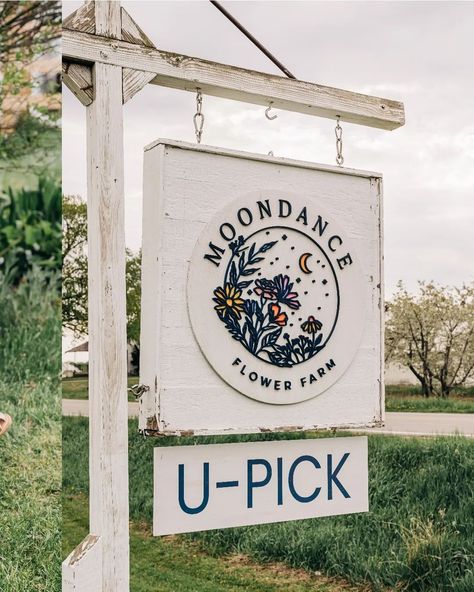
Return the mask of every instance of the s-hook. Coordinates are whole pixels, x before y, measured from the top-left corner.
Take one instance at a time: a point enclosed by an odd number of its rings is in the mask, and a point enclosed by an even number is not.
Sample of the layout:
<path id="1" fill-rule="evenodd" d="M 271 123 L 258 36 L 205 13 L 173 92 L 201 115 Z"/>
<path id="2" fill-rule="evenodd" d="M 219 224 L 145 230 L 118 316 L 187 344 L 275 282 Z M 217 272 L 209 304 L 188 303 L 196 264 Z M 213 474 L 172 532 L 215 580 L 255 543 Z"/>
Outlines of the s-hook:
<path id="1" fill-rule="evenodd" d="M 270 112 L 272 108 L 273 102 L 270 102 L 269 105 L 265 111 L 265 115 L 268 120 L 273 120 L 277 118 L 279 116 L 275 114 L 272 116 L 271 117 Z"/>

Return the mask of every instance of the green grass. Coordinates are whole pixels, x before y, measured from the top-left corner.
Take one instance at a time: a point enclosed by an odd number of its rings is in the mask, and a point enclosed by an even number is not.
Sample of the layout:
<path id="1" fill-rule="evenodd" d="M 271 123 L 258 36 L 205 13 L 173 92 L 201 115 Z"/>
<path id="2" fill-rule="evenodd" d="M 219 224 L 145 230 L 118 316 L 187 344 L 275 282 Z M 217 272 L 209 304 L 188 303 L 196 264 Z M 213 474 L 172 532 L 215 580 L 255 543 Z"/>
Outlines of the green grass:
<path id="1" fill-rule="evenodd" d="M 460 394 L 456 393 L 447 399 L 442 399 L 437 397 L 423 398 L 419 393 L 419 388 L 412 386 L 393 386 L 391 385 L 386 387 L 386 411 L 407 412 L 434 412 L 457 413 L 474 413 L 474 396 L 472 396 L 471 390 L 465 389 L 466 394 Z M 87 376 L 79 376 L 62 380 L 62 394 L 63 398 L 75 399 L 88 399 L 88 393 Z M 128 377 L 128 387 L 138 383 L 138 377 Z M 135 401 L 133 394 L 128 393 L 128 401 Z"/>
<path id="2" fill-rule="evenodd" d="M 472 485 L 474 478 L 474 442 L 461 437 L 423 439 L 371 436 L 369 440 L 370 513 L 207 532 L 175 538 L 179 541 L 198 541 L 216 559 L 234 553 L 244 554 L 259 562 L 281 561 L 292 567 L 313 571 L 319 570 L 330 576 L 342 578 L 358 585 L 368 585 L 373 590 L 401 590 L 427 592 L 472 592 L 474 588 L 474 545 L 473 528 L 474 502 Z M 136 433 L 137 425 L 134 419 L 130 424 L 130 514 L 134 523 L 150 526 L 152 514 L 152 451 L 154 446 L 178 444 L 178 439 L 145 440 Z M 63 426 L 64 488 L 69 495 L 87 494 L 87 418 L 65 418 Z M 297 434 L 232 438 L 182 438 L 179 444 L 191 444 L 195 442 L 226 441 L 303 437 Z M 83 533 L 78 532 L 73 544 L 79 542 Z M 155 590 L 161 588 L 149 587 L 142 590 Z M 228 590 L 224 587 L 212 590 Z"/>
<path id="3" fill-rule="evenodd" d="M 466 388 L 454 393 L 448 398 L 432 397 L 426 398 L 421 396 L 419 387 L 404 385 L 386 385 L 386 411 L 405 412 L 433 412 L 456 413 L 474 413 L 474 388 Z"/>
<path id="4" fill-rule="evenodd" d="M 291 570 L 280 564 L 261 565 L 251 561 L 243 555 L 235 555 L 225 558 L 212 556 L 204 552 L 201 545 L 181 537 L 152 538 L 150 529 L 146 524 L 132 523 L 130 544 L 131 556 L 131 592 L 235 592 L 243 590 L 250 592 L 340 592 L 344 590 L 348 592 L 360 590 L 342 582 L 308 573 L 302 570 Z M 65 557 L 88 533 L 88 515 L 87 498 L 84 494 L 74 495 L 70 494 L 63 497 L 63 553 Z"/>
<path id="5" fill-rule="evenodd" d="M 78 377 L 67 378 L 62 380 L 62 397 L 66 399 L 72 399 L 83 400 L 88 399 L 88 376 L 76 376 Z M 128 377 L 128 388 L 138 383 L 138 377 L 134 376 L 132 377 Z M 136 397 L 132 393 L 128 392 L 128 401 L 136 401 Z"/>
<path id="6" fill-rule="evenodd" d="M 13 416 L 13 424 L 9 432 L 0 439 L 0 591 L 5 592 L 53 592 L 61 590 L 60 571 L 60 512 L 61 464 L 60 450 L 61 436 L 60 397 L 60 344 L 61 332 L 59 299 L 42 276 L 34 273 L 13 291 L 4 278 L 0 278 L 0 410 Z"/>

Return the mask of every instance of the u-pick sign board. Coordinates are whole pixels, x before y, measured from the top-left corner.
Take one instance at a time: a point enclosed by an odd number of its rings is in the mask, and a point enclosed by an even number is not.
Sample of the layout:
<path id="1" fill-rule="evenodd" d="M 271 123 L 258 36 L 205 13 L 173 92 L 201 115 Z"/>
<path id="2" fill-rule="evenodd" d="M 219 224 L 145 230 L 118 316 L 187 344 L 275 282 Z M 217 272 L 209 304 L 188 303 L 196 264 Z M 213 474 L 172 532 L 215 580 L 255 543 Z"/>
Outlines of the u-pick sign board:
<path id="1" fill-rule="evenodd" d="M 381 423 L 383 410 L 381 179 L 379 174 L 162 140 L 145 149 L 142 297 L 141 383 L 150 387 L 140 400 L 140 428 L 171 434 L 183 433 L 206 434 L 372 426 Z"/>
<path id="2" fill-rule="evenodd" d="M 189 446 L 159 447 L 154 448 L 154 512 L 153 527 L 154 535 L 161 535 L 300 519 L 368 511 L 367 437 L 347 437 L 301 440 Z"/>

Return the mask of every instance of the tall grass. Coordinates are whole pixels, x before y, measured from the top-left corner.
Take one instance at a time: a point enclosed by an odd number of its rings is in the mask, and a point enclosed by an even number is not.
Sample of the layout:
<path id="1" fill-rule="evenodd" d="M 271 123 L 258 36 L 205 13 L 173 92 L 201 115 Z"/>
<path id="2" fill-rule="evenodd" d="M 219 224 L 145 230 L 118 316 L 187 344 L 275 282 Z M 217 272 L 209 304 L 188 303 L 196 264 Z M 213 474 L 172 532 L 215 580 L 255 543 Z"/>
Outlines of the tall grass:
<path id="1" fill-rule="evenodd" d="M 5 277 L 0 277 L 0 410 L 13 416 L 13 425 L 9 432 L 0 439 L 0 591 L 5 592 L 55 592 L 61 590 L 60 573 L 60 444 L 61 423 L 59 390 L 61 321 L 58 293 L 52 286 L 56 283 L 54 278 L 34 268 L 16 287 L 12 287 Z"/>
<path id="2" fill-rule="evenodd" d="M 292 566 L 321 571 L 327 574 L 370 585 L 373 590 L 401 590 L 425 592 L 472 592 L 474 588 L 474 492 L 474 442 L 460 437 L 424 439 L 371 436 L 369 442 L 370 513 L 205 532 L 190 537 L 202 542 L 208 551 L 217 554 L 237 551 L 248 554 L 261 561 L 280 560 Z M 130 511 L 132 519 L 152 523 L 152 454 L 154 446 L 185 444 L 198 442 L 275 439 L 275 435 L 218 438 L 145 440 L 137 434 L 137 422 L 131 421 L 129 438 L 130 460 Z M 88 447 L 87 419 L 65 418 L 63 426 L 63 484 L 66 492 L 87 492 L 88 471 L 87 466 Z M 301 434 L 286 434 L 277 438 L 302 438 Z"/>
<path id="3" fill-rule="evenodd" d="M 35 266 L 16 288 L 12 286 L 8 276 L 0 274 L 0 364 L 1 380 L 5 382 L 27 382 L 31 380 L 53 380 L 56 384 L 60 375 L 61 342 L 61 328 L 59 315 L 60 307 L 60 297 L 56 287 L 59 277 L 57 273 L 46 273 Z"/>

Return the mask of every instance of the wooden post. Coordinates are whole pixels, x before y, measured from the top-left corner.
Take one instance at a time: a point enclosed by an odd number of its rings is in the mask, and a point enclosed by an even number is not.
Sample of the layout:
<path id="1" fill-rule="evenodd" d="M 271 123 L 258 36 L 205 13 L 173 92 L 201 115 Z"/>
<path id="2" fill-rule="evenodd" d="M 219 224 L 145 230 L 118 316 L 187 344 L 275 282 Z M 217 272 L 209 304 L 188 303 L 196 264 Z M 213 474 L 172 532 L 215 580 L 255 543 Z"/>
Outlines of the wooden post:
<path id="1" fill-rule="evenodd" d="M 88 224 L 89 298 L 89 348 L 90 510 L 90 536 L 65 560 L 63 590 L 95 592 L 129 592 L 128 432 L 127 401 L 127 364 L 124 210 L 122 88 L 122 67 L 97 62 L 93 68 L 94 100 L 87 108 Z M 119 39 L 121 35 L 120 3 L 111 1 L 95 2 L 96 33 L 100 35 Z"/>
<path id="2" fill-rule="evenodd" d="M 148 83 L 195 92 L 198 87 L 206 94 L 267 106 L 271 101 L 274 107 L 321 117 L 341 117 L 342 121 L 386 129 L 394 129 L 404 124 L 403 103 L 388 100 L 201 60 L 158 50 L 116 0 L 87 1 L 64 21 L 63 32 L 64 82 L 87 108 L 89 315 L 90 492 L 90 533 L 63 563 L 63 592 L 129 592 L 129 541 L 126 313 L 123 154 L 123 122 L 122 105 Z"/>

